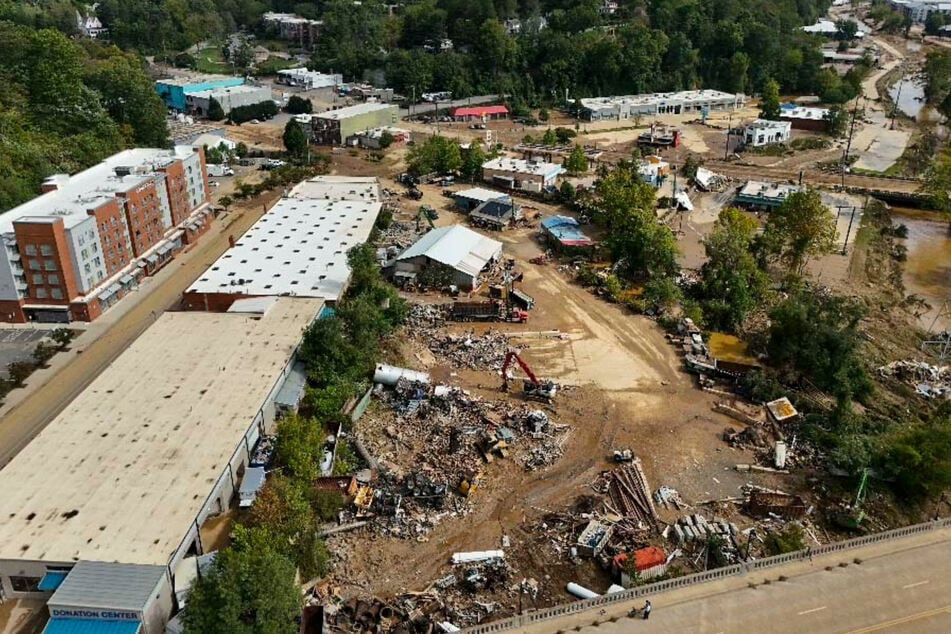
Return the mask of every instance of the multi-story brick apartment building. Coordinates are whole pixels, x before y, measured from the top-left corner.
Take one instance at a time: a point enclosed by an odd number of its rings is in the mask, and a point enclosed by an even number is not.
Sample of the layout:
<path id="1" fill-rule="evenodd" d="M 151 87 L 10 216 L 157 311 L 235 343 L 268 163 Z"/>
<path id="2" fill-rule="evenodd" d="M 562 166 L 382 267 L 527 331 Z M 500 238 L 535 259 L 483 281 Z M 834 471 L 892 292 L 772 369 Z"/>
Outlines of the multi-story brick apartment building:
<path id="1" fill-rule="evenodd" d="M 158 270 L 176 251 L 206 231 L 212 219 L 208 198 L 207 174 L 203 150 L 178 145 L 174 150 L 140 149 L 126 150 L 85 171 L 72 176 L 63 174 L 51 176 L 43 183 L 41 196 L 0 215 L 0 322 L 45 321 L 91 321 L 137 285 L 139 279 Z"/>

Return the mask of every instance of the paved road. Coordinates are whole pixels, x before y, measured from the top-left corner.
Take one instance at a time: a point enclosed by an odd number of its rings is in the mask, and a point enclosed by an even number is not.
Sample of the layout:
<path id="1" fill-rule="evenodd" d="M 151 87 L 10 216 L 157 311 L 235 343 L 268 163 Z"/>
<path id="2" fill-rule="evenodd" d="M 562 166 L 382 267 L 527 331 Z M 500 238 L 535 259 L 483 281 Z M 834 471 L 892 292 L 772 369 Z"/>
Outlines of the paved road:
<path id="1" fill-rule="evenodd" d="M 612 616 L 625 613 L 631 605 L 618 606 L 602 616 L 596 610 L 528 627 L 522 631 L 536 633 L 574 630 L 575 626 L 583 625 L 579 631 L 591 634 L 624 634 L 643 631 L 712 634 L 760 632 L 775 634 L 823 633 L 854 634 L 877 632 L 934 634 L 951 632 L 951 547 L 951 529 L 931 534 L 882 543 L 856 551 L 847 551 L 808 561 L 656 595 L 652 600 L 654 611 L 649 621 L 622 617 L 613 623 L 607 620 Z M 780 574 L 788 575 L 787 581 L 777 581 Z M 640 598 L 634 602 L 638 608 L 645 602 Z M 849 562 L 848 567 L 838 567 L 839 562 Z M 861 557 L 861 564 L 854 564 L 854 557 Z M 597 626 L 591 624 L 596 619 L 604 622 Z M 771 579 L 771 584 L 763 585 L 763 579 Z"/>
<path id="2" fill-rule="evenodd" d="M 229 247 L 229 235 L 239 238 L 263 213 L 265 200 L 260 199 L 242 209 L 234 209 L 224 218 L 189 251 L 178 256 L 167 267 L 170 271 L 159 272 L 149 288 L 149 294 L 120 318 L 100 337 L 84 348 L 79 348 L 80 353 L 55 373 L 42 385 L 6 414 L 0 422 L 0 467 L 6 464 L 24 447 L 87 386 L 136 338 L 154 321 L 155 317 L 176 304 L 184 290 L 216 259 Z M 266 200 L 273 201 L 280 193 L 271 193 Z"/>

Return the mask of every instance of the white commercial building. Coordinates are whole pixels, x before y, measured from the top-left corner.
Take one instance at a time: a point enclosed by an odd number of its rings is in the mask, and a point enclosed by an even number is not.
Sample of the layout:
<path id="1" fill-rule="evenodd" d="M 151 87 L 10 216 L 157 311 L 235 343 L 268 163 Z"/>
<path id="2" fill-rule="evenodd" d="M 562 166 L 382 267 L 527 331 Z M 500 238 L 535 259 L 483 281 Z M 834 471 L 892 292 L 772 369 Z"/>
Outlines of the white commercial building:
<path id="1" fill-rule="evenodd" d="M 202 528 L 207 518 L 227 511 L 260 434 L 272 431 L 276 397 L 290 372 L 302 334 L 322 310 L 323 301 L 313 298 L 278 298 L 255 314 L 172 312 L 163 314 L 0 471 L 0 581 L 4 598 L 47 598 L 56 618 L 139 622 L 140 629 L 129 627 L 128 634 L 159 634 L 170 613 L 176 568 L 187 554 L 200 554 L 215 547 Z M 58 631 L 101 632 L 89 623 L 89 628 Z M 88 562 L 107 562 L 94 571 Z M 160 603 L 152 615 L 151 599 Z M 121 581 L 127 573 L 138 581 Z"/>
<path id="2" fill-rule="evenodd" d="M 510 189 L 540 192 L 555 185 L 557 178 L 566 170 L 562 165 L 534 160 L 526 160 L 501 157 L 485 162 L 482 167 L 484 181 Z"/>
<path id="3" fill-rule="evenodd" d="M 237 86 L 219 87 L 195 92 L 187 93 L 185 97 L 188 111 L 200 116 L 207 115 L 211 99 L 217 100 L 226 115 L 236 108 L 273 100 L 271 88 L 267 86 L 261 86 L 246 84 Z"/>
<path id="4" fill-rule="evenodd" d="M 460 225 L 432 229 L 398 257 L 396 263 L 396 275 L 406 277 L 417 275 L 435 264 L 444 266 L 452 269 L 452 283 L 467 290 L 478 286 L 479 275 L 486 266 L 502 258 L 502 243 Z"/>
<path id="5" fill-rule="evenodd" d="M 641 115 L 683 114 L 694 113 L 701 114 L 705 111 L 716 111 L 733 110 L 745 106 L 746 96 L 742 94 L 734 94 L 713 90 L 694 90 L 690 91 L 592 98 L 584 98 L 580 100 L 582 108 L 579 116 L 591 121 L 610 120 L 622 120 Z"/>
<path id="6" fill-rule="evenodd" d="M 247 297 L 280 296 L 314 297 L 335 303 L 346 289 L 350 276 L 347 254 L 351 248 L 364 243 L 368 239 L 381 208 L 378 181 L 374 178 L 318 177 L 296 186 L 263 216 L 186 291 L 183 302 L 186 308 L 197 310 L 227 310 L 235 300 Z"/>
<path id="7" fill-rule="evenodd" d="M 327 74 L 309 70 L 306 68 L 293 68 L 293 69 L 278 70 L 277 82 L 287 85 L 312 89 L 338 86 L 343 83 L 343 77 L 339 74 Z"/>
<path id="8" fill-rule="evenodd" d="M 743 125 L 743 139 L 744 145 L 752 147 L 760 147 L 773 144 L 788 142 L 790 138 L 792 125 L 790 121 L 778 121 L 758 119 Z"/>

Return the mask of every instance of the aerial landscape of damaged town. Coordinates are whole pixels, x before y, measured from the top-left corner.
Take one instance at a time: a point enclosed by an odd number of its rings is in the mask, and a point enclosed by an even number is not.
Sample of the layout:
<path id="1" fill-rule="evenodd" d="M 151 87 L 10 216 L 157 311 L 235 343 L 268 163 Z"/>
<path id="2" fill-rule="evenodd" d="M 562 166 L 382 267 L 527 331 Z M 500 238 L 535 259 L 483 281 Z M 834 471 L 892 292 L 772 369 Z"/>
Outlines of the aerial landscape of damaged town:
<path id="1" fill-rule="evenodd" d="M 0 473 L 0 634 L 628 633 L 951 633 L 951 32 L 951 5 L 943 0 L 122 0 L 0 0 Z"/>

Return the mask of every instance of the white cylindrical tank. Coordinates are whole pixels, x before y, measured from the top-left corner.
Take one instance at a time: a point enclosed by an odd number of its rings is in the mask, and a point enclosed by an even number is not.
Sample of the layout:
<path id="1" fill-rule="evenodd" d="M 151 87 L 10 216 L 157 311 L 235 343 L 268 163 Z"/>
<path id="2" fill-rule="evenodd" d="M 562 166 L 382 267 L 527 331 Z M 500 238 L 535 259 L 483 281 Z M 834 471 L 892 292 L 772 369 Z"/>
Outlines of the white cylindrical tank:
<path id="1" fill-rule="evenodd" d="M 785 441 L 777 441 L 775 447 L 775 467 L 778 469 L 784 469 L 786 465 L 787 451 L 787 447 Z"/>
<path id="2" fill-rule="evenodd" d="M 418 382 L 428 384 L 430 383 L 430 376 L 426 373 L 384 364 L 377 364 L 375 370 L 373 378 L 374 383 L 378 383 L 387 386 L 395 386 L 401 377 L 413 382 Z"/>
<path id="3" fill-rule="evenodd" d="M 571 594 L 581 599 L 591 599 L 599 597 L 600 595 L 574 582 L 569 582 L 566 587 L 567 591 Z"/>

